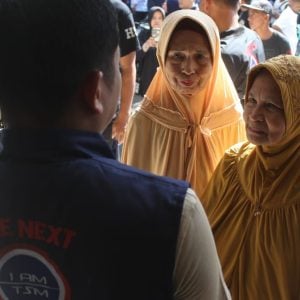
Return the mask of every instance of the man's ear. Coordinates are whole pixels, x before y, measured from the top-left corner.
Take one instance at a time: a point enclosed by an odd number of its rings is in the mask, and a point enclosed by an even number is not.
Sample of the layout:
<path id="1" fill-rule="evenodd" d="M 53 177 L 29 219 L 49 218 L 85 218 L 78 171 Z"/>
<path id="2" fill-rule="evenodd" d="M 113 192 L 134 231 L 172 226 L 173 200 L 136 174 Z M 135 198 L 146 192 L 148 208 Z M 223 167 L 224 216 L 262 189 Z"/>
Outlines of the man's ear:
<path id="1" fill-rule="evenodd" d="M 98 114 L 102 114 L 103 112 L 103 105 L 102 101 L 103 97 L 103 86 L 104 88 L 103 73 L 100 71 L 91 71 L 86 75 L 85 79 L 82 84 L 81 89 L 81 96 L 82 100 L 87 108 L 91 111 Z"/>
<path id="2" fill-rule="evenodd" d="M 265 19 L 268 24 L 270 23 L 270 15 L 269 14 L 265 14 Z"/>
<path id="3" fill-rule="evenodd" d="M 209 4 L 208 1 L 210 0 L 201 0 L 199 5 L 200 11 L 205 12 L 203 13 L 207 13 Z"/>

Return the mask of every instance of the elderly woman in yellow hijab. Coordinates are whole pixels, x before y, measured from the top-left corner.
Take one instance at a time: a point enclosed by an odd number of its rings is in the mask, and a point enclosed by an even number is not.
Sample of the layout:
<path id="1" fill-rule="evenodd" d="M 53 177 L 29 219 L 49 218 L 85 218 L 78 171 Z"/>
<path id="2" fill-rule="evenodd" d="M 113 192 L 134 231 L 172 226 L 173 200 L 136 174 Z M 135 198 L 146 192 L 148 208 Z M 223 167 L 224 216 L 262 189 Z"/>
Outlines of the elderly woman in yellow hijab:
<path id="1" fill-rule="evenodd" d="M 218 166 L 203 196 L 203 203 L 212 227 L 226 282 L 231 291 L 233 299 L 274 299 L 289 300 L 300 299 L 300 113 L 300 58 L 292 56 L 280 56 L 271 59 L 254 67 L 249 74 L 244 107 L 244 117 L 246 125 L 246 131 L 249 142 L 237 145 L 228 150 Z"/>
<path id="2" fill-rule="evenodd" d="M 218 29 L 210 17 L 198 11 L 190 10 L 181 10 L 172 13 L 164 21 L 157 50 L 159 65 L 157 72 L 147 91 L 142 104 L 129 121 L 122 153 L 122 161 L 130 165 L 162 175 L 168 176 L 189 181 L 200 198 L 217 164 L 227 149 L 236 143 L 245 139 L 242 111 L 236 91 L 220 56 L 220 43 Z"/>

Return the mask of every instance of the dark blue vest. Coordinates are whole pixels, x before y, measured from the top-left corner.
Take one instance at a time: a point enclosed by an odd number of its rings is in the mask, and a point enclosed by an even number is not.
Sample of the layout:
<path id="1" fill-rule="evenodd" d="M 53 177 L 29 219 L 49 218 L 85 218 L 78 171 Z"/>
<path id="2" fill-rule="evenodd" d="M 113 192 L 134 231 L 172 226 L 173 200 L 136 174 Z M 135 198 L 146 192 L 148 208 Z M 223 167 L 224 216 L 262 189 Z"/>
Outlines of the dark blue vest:
<path id="1" fill-rule="evenodd" d="M 172 299 L 172 277 L 175 259 L 175 252 L 183 201 L 188 185 L 184 182 L 155 176 L 123 165 L 112 159 L 110 151 L 100 135 L 92 133 L 62 130 L 25 131 L 15 130 L 6 130 L 3 136 L 3 148 L 0 158 L 0 299 L 5 296 L 11 300 L 32 299 L 36 300 L 45 299 L 55 300 L 66 299 L 94 300 L 99 299 Z"/>

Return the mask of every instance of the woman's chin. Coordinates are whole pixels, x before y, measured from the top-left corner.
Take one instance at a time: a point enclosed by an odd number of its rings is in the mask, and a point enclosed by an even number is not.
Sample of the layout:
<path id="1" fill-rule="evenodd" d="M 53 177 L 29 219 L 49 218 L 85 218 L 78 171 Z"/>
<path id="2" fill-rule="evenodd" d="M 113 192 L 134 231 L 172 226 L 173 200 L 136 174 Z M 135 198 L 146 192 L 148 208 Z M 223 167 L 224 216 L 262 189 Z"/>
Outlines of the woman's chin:
<path id="1" fill-rule="evenodd" d="M 257 134 L 254 134 L 247 132 L 247 138 L 249 142 L 255 145 L 265 145 L 267 141 L 266 140 L 265 136 Z"/>
<path id="2" fill-rule="evenodd" d="M 177 90 L 177 94 L 178 93 L 186 97 L 191 97 L 197 94 L 200 90 L 197 88 L 180 88 Z"/>

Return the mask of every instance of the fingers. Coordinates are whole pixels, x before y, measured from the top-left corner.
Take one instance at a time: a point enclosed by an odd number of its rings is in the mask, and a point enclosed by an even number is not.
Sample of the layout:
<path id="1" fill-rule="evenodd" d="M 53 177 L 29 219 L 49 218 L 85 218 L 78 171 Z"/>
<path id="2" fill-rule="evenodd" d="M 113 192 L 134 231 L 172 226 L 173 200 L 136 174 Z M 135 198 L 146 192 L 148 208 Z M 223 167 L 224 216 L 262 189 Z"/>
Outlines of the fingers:
<path id="1" fill-rule="evenodd" d="M 112 138 L 118 141 L 118 144 L 122 144 L 124 140 L 125 133 L 126 127 L 124 126 L 117 126 L 120 124 L 115 124 L 114 122 L 112 130 Z"/>

